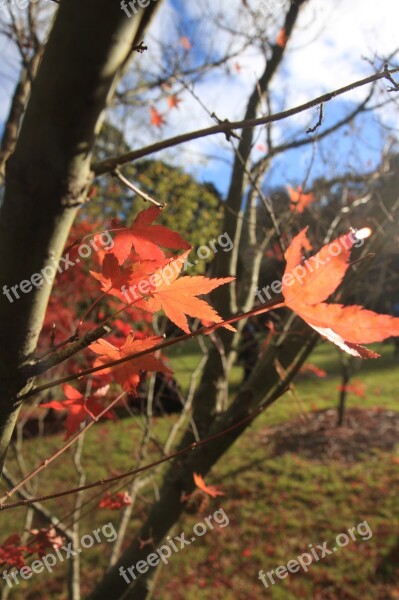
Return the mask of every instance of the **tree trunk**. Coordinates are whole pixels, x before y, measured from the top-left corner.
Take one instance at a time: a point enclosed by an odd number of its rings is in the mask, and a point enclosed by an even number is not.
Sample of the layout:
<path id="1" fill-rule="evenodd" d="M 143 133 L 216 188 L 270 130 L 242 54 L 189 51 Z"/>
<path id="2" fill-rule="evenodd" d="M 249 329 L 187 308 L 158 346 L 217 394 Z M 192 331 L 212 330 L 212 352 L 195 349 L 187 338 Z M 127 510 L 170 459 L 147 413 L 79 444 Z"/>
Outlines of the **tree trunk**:
<path id="1" fill-rule="evenodd" d="M 338 412 L 337 423 L 337 427 L 342 427 L 344 423 L 345 412 L 346 406 L 347 390 L 347 386 L 350 380 L 351 375 L 350 362 L 344 357 L 341 362 L 342 362 L 342 373 L 341 386 L 339 398 Z"/>
<path id="2" fill-rule="evenodd" d="M 61 3 L 36 77 L 14 152 L 7 162 L 5 196 L 0 211 L 0 349 L 0 395 L 2 406 L 0 418 L 0 465 L 1 469 L 20 406 L 19 395 L 28 390 L 31 383 L 24 374 L 24 366 L 32 357 L 42 325 L 58 262 L 76 213 L 84 201 L 93 177 L 90 166 L 93 143 L 101 127 L 103 114 L 134 45 L 143 32 L 143 26 L 161 3 L 153 3 L 129 19 L 117 3 L 106 0 L 69 0 Z M 33 286 L 29 281 L 34 274 L 39 274 Z M 25 293 L 18 286 L 23 280 Z M 38 278 L 44 272 L 47 277 Z"/>
<path id="3" fill-rule="evenodd" d="M 7 118 L 1 143 L 0 154 L 0 184 L 3 183 L 5 175 L 5 166 L 9 157 L 14 151 L 18 137 L 18 133 L 23 114 L 31 91 L 32 82 L 36 75 L 42 55 L 43 48 L 38 48 L 36 53 L 28 64 L 23 66 L 21 72 L 19 81 L 15 89 L 11 104 L 10 110 Z"/>
<path id="4" fill-rule="evenodd" d="M 123 554 L 119 560 L 107 573 L 90 596 L 89 600 L 145 600 L 151 592 L 151 581 L 157 569 L 152 568 L 129 585 L 120 573 L 121 567 L 127 568 L 146 558 L 150 551 L 148 546 L 143 547 L 139 540 L 152 539 L 155 548 L 159 547 L 170 529 L 174 526 L 184 510 L 184 503 L 180 500 L 183 493 L 190 493 L 194 489 L 193 471 L 205 475 L 241 435 L 250 424 L 249 420 L 209 443 L 191 452 L 171 465 L 164 478 L 159 500 L 154 504 L 146 521 L 135 540 Z M 291 334 L 288 344 L 279 344 L 269 347 L 251 375 L 226 412 L 218 416 L 209 427 L 205 437 L 215 435 L 242 421 L 255 410 L 261 406 L 267 407 L 279 397 L 296 374 L 316 343 L 319 335 L 304 325 L 304 333 L 294 339 Z M 282 381 L 274 366 L 275 360 L 279 361 L 287 372 L 286 378 Z"/>

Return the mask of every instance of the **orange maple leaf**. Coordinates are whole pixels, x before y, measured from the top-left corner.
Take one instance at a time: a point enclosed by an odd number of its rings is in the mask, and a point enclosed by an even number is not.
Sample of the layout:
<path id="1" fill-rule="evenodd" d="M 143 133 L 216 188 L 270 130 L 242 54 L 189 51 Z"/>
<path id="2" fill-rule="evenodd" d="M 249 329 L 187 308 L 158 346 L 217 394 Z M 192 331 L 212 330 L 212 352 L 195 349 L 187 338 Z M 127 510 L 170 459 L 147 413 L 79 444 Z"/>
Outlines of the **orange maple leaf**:
<path id="1" fill-rule="evenodd" d="M 172 95 L 168 97 L 168 105 L 170 109 L 177 108 L 179 108 L 179 104 L 183 101 L 175 94 L 172 94 Z"/>
<path id="2" fill-rule="evenodd" d="M 193 477 L 195 485 L 202 491 L 212 497 L 222 496 L 227 495 L 215 486 L 208 486 L 205 482 L 202 476 L 196 473 L 193 473 Z"/>
<path id="3" fill-rule="evenodd" d="M 343 279 L 349 266 L 350 250 L 357 240 L 353 233 L 346 234 L 321 248 L 319 252 L 304 262 L 302 256 L 303 245 L 307 240 L 306 227 L 293 240 L 285 254 L 287 265 L 282 281 L 282 289 L 285 305 L 291 309 L 323 336 L 351 355 L 364 358 L 375 358 L 380 356 L 359 344 L 378 342 L 393 336 L 399 336 L 399 319 L 388 315 L 380 315 L 359 305 L 347 306 L 340 304 L 328 304 L 324 302 L 336 289 Z"/>
<path id="4" fill-rule="evenodd" d="M 125 391 L 136 396 L 136 390 L 140 380 L 140 372 L 155 371 L 171 374 L 173 373 L 162 361 L 155 357 L 154 353 L 150 353 L 143 356 L 129 360 L 121 364 L 104 369 L 103 373 L 113 372 L 112 373 L 116 382 L 120 384 Z M 164 339 L 160 336 L 150 336 L 144 339 L 134 339 L 134 333 L 130 332 L 127 337 L 124 344 L 119 348 L 110 343 L 105 340 L 101 339 L 88 346 L 92 351 L 99 355 L 94 362 L 94 367 L 104 365 L 129 355 L 147 350 L 155 346 Z"/>
<path id="5" fill-rule="evenodd" d="M 150 107 L 150 121 L 152 125 L 159 128 L 166 123 L 164 116 L 154 107 Z"/>
<path id="6" fill-rule="evenodd" d="M 282 48 L 285 48 L 286 45 L 288 40 L 288 37 L 284 28 L 281 28 L 278 33 L 277 36 L 276 41 L 276 45 Z"/>
<path id="7" fill-rule="evenodd" d="M 208 279 L 204 276 L 183 277 L 178 279 L 190 250 L 154 273 L 155 279 L 158 283 L 148 299 L 137 302 L 136 306 L 153 313 L 163 310 L 170 320 L 186 333 L 190 333 L 186 315 L 213 323 L 221 323 L 223 320 L 217 312 L 204 300 L 197 298 L 198 295 L 207 294 L 221 285 L 233 281 L 234 277 Z M 228 324 L 226 328 L 233 329 Z"/>
<path id="8" fill-rule="evenodd" d="M 299 213 L 303 213 L 305 208 L 316 200 L 315 196 L 311 193 L 305 194 L 302 190 L 302 186 L 299 186 L 295 189 L 288 185 L 287 184 L 287 189 L 291 202 L 290 206 L 290 210 Z"/>

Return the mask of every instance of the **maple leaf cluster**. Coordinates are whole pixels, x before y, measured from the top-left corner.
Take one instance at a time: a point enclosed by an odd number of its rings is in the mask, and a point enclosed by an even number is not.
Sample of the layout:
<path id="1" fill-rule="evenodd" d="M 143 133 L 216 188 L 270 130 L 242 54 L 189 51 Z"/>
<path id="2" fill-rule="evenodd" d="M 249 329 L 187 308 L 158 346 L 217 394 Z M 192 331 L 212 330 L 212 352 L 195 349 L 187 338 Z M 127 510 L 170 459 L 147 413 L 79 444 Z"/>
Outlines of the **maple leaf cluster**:
<path id="1" fill-rule="evenodd" d="M 17 534 L 11 534 L 0 547 L 0 564 L 3 564 L 20 568 L 24 566 L 25 564 L 24 554 L 27 550 L 27 546 L 21 544 L 21 537 Z"/>
<path id="2" fill-rule="evenodd" d="M 30 541 L 29 548 L 30 552 L 37 552 L 40 559 L 47 554 L 47 549 L 49 548 L 54 549 L 63 547 L 63 538 L 59 535 L 54 527 L 50 527 L 49 529 L 41 528 L 43 529 L 34 529 L 29 531 L 32 536 L 32 540 Z"/>
<path id="3" fill-rule="evenodd" d="M 47 554 L 47 548 L 55 549 L 62 547 L 64 542 L 62 537 L 59 535 L 54 527 L 47 528 L 29 530 L 32 539 L 26 544 L 22 545 L 20 535 L 14 534 L 8 537 L 0 547 L 0 564 L 15 567 L 19 569 L 26 565 L 25 556 L 37 553 L 40 559 Z"/>
<path id="4" fill-rule="evenodd" d="M 145 373 L 157 371 L 171 377 L 172 372 L 164 363 L 161 356 L 149 351 L 163 341 L 163 337 L 155 336 L 148 332 L 132 331 L 132 324 L 144 315 L 150 316 L 162 310 L 169 319 L 186 333 L 190 332 L 187 317 L 196 318 L 207 324 L 222 323 L 222 318 L 206 301 L 197 297 L 208 293 L 220 285 L 229 282 L 234 278 L 212 279 L 202 276 L 180 276 L 191 247 L 177 232 L 153 223 L 160 213 L 160 208 L 152 206 L 140 213 L 130 227 L 126 227 L 116 220 L 112 221 L 112 229 L 117 232 L 109 249 L 100 248 L 95 257 L 101 266 L 101 271 L 90 270 L 89 272 L 97 283 L 103 296 L 115 302 L 114 298 L 125 303 L 122 310 L 133 318 L 130 324 L 118 318 L 113 323 L 117 331 L 109 340 L 100 339 L 89 346 L 89 350 L 97 355 L 93 367 L 105 367 L 95 374 L 92 384 L 92 390 L 88 396 L 69 384 L 63 384 L 64 399 L 57 399 L 41 404 L 42 408 L 65 412 L 65 440 L 77 432 L 86 419 L 98 420 L 99 416 L 110 419 L 116 417 L 104 407 L 103 401 L 112 381 L 120 385 L 124 391 L 133 396 L 137 396 L 137 389 Z M 107 368 L 108 364 L 132 355 L 134 359 Z M 83 330 L 91 330 L 96 324 L 85 320 Z M 175 259 L 170 253 L 170 249 L 185 251 Z M 105 318 L 105 313 L 100 311 L 97 318 Z M 79 370 L 78 362 L 70 371 Z M 91 304 L 93 308 L 101 296 Z M 134 356 L 144 352 L 144 356 Z"/>
<path id="5" fill-rule="evenodd" d="M 188 317 L 200 320 L 204 326 L 219 325 L 232 329 L 206 300 L 198 297 L 209 293 L 219 286 L 233 281 L 232 277 L 211 279 L 204 276 L 181 276 L 184 265 L 192 247 L 176 232 L 153 223 L 162 210 L 153 206 L 140 213 L 129 228 L 114 220 L 112 228 L 116 231 L 111 248 L 100 250 L 96 255 L 102 271 L 89 271 L 98 284 L 103 296 L 123 302 L 124 307 L 116 312 L 133 310 L 150 316 L 160 311 L 185 333 L 190 334 Z M 335 291 L 342 281 L 348 269 L 351 250 L 356 240 L 352 233 L 344 235 L 323 247 L 306 261 L 302 253 L 312 248 L 305 227 L 292 241 L 285 253 L 286 267 L 282 282 L 283 306 L 288 307 L 320 334 L 349 354 L 364 358 L 373 358 L 380 356 L 360 344 L 382 341 L 390 336 L 399 336 L 399 319 L 386 315 L 379 315 L 358 305 L 350 306 L 325 302 Z M 149 372 L 158 372 L 170 377 L 173 373 L 156 351 L 164 338 L 145 332 L 133 332 L 132 325 L 117 318 L 114 324 L 118 332 L 109 340 L 100 339 L 88 347 L 96 355 L 93 366 L 102 370 L 93 381 L 93 387 L 88 397 L 68 383 L 63 386 L 64 400 L 55 399 L 40 406 L 66 412 L 66 439 L 73 435 L 87 419 L 114 418 L 113 413 L 104 408 L 104 398 L 112 380 L 131 396 L 135 396 L 142 377 Z M 309 365 L 307 370 L 321 377 L 325 374 Z M 178 257 L 171 255 L 171 250 L 183 251 Z"/>
<path id="6" fill-rule="evenodd" d="M 208 303 L 196 296 L 207 294 L 222 284 L 232 281 L 232 277 L 210 279 L 204 276 L 179 277 L 192 247 L 177 233 L 159 225 L 151 225 L 160 213 L 160 209 L 154 206 L 141 212 L 130 227 L 120 228 L 114 239 L 114 245 L 104 256 L 101 273 L 89 271 L 100 282 L 102 292 L 116 296 L 127 304 L 134 303 L 135 307 L 154 314 L 162 309 L 171 321 L 185 332 L 190 333 L 186 315 L 212 323 L 221 323 L 222 319 Z M 160 246 L 175 249 L 184 249 L 187 251 L 177 258 L 167 257 Z M 130 256 L 133 260 L 133 265 L 124 268 L 123 264 Z M 99 346 L 92 345 L 92 349 L 99 354 Z M 112 352 L 109 347 L 106 353 Z M 134 342 L 131 337 L 129 343 Z M 128 353 L 126 347 L 123 352 Z"/>
<path id="7" fill-rule="evenodd" d="M 159 225 L 152 224 L 161 211 L 158 207 L 153 206 L 140 213 L 130 227 L 124 227 L 114 222 L 117 230 L 113 246 L 102 258 L 101 272 L 90 271 L 91 275 L 98 281 L 102 292 L 114 296 L 129 306 L 134 304 L 135 308 L 153 314 L 162 310 L 171 321 L 186 333 L 190 332 L 187 317 L 197 318 L 208 324 L 222 323 L 222 318 L 207 302 L 197 296 L 207 294 L 222 284 L 230 282 L 233 278 L 210 279 L 204 276 L 180 276 L 191 247 L 178 233 Z M 103 374 L 111 373 L 114 379 L 128 394 L 135 395 L 142 373 L 155 370 L 171 376 L 172 372 L 154 353 L 147 353 L 143 356 L 103 369 Z M 148 336 L 143 339 L 137 339 L 137 335 L 131 331 L 126 336 L 124 342 L 119 347 L 103 339 L 91 344 L 90 348 L 97 356 L 93 366 L 104 366 L 113 361 L 151 349 L 162 341 L 162 337 Z M 163 248 L 186 251 L 176 258 L 167 254 Z M 124 264 L 130 257 L 132 263 L 127 266 Z"/>

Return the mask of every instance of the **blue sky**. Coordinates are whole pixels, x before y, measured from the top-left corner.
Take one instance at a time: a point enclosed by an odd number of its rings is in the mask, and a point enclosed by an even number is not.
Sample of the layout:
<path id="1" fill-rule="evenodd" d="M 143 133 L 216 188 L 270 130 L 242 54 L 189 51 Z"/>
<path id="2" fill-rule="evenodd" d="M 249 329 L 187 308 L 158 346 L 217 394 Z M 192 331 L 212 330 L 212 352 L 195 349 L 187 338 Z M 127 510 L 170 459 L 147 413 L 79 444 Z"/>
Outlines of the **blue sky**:
<path id="1" fill-rule="evenodd" d="M 377 4 L 370 0 L 340 0 L 328 2 L 324 0 L 310 0 L 302 11 L 294 34 L 287 47 L 284 62 L 272 85 L 273 112 L 298 105 L 322 94 L 372 74 L 373 68 L 368 61 L 391 54 L 396 48 L 399 5 L 388 0 L 382 0 Z M 327 140 L 288 152 L 275 159 L 265 181 L 268 188 L 287 183 L 295 184 L 303 182 L 311 164 L 310 179 L 323 175 L 331 178 L 344 171 L 364 172 L 378 164 L 388 134 L 396 138 L 398 129 L 398 107 L 393 104 L 374 113 L 367 113 L 358 118 L 355 128 L 348 127 Z M 247 98 L 263 68 L 265 57 L 253 50 L 244 52 L 238 58 L 241 69 L 239 74 L 232 69 L 229 76 L 219 73 L 209 76 L 196 85 L 195 91 L 210 111 L 214 111 L 219 117 L 234 120 L 242 118 Z M 230 176 L 231 150 L 221 136 L 192 142 L 167 155 L 184 166 L 202 180 L 211 180 L 225 194 Z M 195 19 L 203 15 L 206 2 L 185 3 L 180 0 L 171 0 L 163 6 L 152 34 L 157 39 L 162 36 L 168 16 L 172 20 L 178 15 L 181 28 L 188 37 L 193 36 L 193 51 L 196 60 L 202 51 L 202 40 L 196 40 L 192 25 Z M 168 124 L 162 133 L 162 137 L 213 124 L 208 115 L 188 93 L 183 93 L 179 113 L 168 116 Z M 370 88 L 361 88 L 324 105 L 324 119 L 320 132 L 353 109 L 365 96 Z M 317 122 L 318 111 L 314 109 L 275 125 L 273 129 L 275 143 L 283 142 L 295 134 L 303 137 L 307 128 Z M 217 0 L 207 6 L 215 6 L 234 21 L 234 15 L 242 6 L 241 0 Z M 202 153 L 220 156 L 223 160 L 211 160 L 205 165 L 197 159 Z M 379 100 L 387 99 L 387 81 L 377 84 L 381 94 Z M 219 35 L 220 53 L 228 43 L 227 36 Z M 257 136 L 262 144 L 265 139 L 264 130 L 259 129 Z M 265 0 L 269 5 L 282 4 L 284 0 Z M 248 2 L 254 7 L 259 6 L 261 1 Z M 216 31 L 210 26 L 209 37 Z M 262 154 L 255 150 L 255 159 Z M 277 20 L 277 28 L 283 24 Z"/>
<path id="2" fill-rule="evenodd" d="M 294 34 L 287 47 L 284 62 L 272 85 L 272 112 L 300 104 L 319 95 L 371 74 L 373 70 L 367 59 L 392 53 L 396 49 L 399 3 L 388 0 L 309 0 L 302 11 Z M 266 179 L 267 188 L 288 183 L 297 184 L 303 181 L 312 162 L 310 180 L 319 175 L 334 176 L 348 168 L 358 172 L 370 169 L 377 164 L 388 133 L 396 137 L 398 126 L 398 107 L 394 105 L 379 111 L 376 116 L 369 112 L 360 119 L 356 130 L 348 129 L 329 140 L 288 152 L 274 160 Z M 194 42 L 191 54 L 195 61 L 201 60 L 212 39 L 218 39 L 212 51 L 221 55 L 231 43 L 231 37 L 210 21 L 206 29 L 208 36 L 196 37 L 196 22 L 216 10 L 233 24 L 241 24 L 237 16 L 242 8 L 241 0 L 199 0 L 195 2 L 184 2 L 180 0 L 165 0 L 161 5 L 156 19 L 146 40 L 150 50 L 140 59 L 152 69 L 161 59 L 159 41 L 173 41 L 175 23 L 179 23 L 179 32 Z M 230 75 L 219 71 L 204 78 L 195 87 L 195 91 L 210 112 L 214 111 L 220 119 L 241 120 L 247 99 L 265 64 L 261 52 L 252 48 L 243 52 L 234 60 L 240 64 L 240 73 L 230 64 Z M 183 166 L 201 180 L 211 180 L 224 195 L 228 186 L 232 153 L 223 136 L 194 141 L 163 154 L 163 158 Z M 160 132 L 146 125 L 147 112 L 137 136 L 137 120 L 127 121 L 126 133 L 129 143 L 134 147 L 215 123 L 187 90 L 180 94 L 182 101 L 179 110 L 166 112 L 167 124 Z M 3 124 L 18 72 L 18 58 L 9 41 L 0 36 L 0 49 L 3 59 L 0 69 L 0 123 Z M 294 135 L 304 136 L 306 129 L 317 121 L 318 111 L 314 109 L 273 126 L 274 143 L 280 143 Z M 367 93 L 366 87 L 325 104 L 325 115 L 321 131 L 356 105 Z M 286 0 L 247 0 L 252 7 L 269 6 L 278 17 L 270 35 L 274 36 L 283 22 L 283 15 L 279 9 Z M 265 128 L 257 130 L 258 143 L 265 143 Z M 382 130 L 378 118 L 391 130 Z M 217 160 L 205 160 L 206 155 L 217 156 Z M 255 149 L 254 160 L 263 153 Z M 388 86 L 385 81 L 379 85 L 382 90 Z M 156 107 L 165 112 L 165 106 L 161 104 Z"/>

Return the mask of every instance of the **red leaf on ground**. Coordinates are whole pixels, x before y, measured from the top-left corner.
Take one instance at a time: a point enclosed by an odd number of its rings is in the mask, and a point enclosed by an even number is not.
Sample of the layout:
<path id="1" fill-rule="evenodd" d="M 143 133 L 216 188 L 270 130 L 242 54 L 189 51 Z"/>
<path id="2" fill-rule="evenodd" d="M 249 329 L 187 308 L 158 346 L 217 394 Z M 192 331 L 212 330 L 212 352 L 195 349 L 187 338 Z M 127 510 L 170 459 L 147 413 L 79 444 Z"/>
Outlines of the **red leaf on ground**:
<path id="1" fill-rule="evenodd" d="M 365 397 L 366 389 L 366 387 L 364 383 L 360 381 L 354 381 L 351 383 L 349 383 L 344 386 L 342 384 L 338 386 L 338 391 L 342 392 L 344 390 L 349 393 L 349 392 L 359 397 Z"/>
<path id="2" fill-rule="evenodd" d="M 309 363 L 308 363 L 304 365 L 303 366 L 300 370 L 301 373 L 311 373 L 315 375 L 319 378 L 323 378 L 327 376 L 327 372 L 323 369 L 320 368 L 313 364 Z"/>
<path id="3" fill-rule="evenodd" d="M 222 496 L 227 495 L 215 486 L 208 486 L 201 475 L 194 473 L 193 474 L 193 478 L 196 486 L 202 491 L 208 495 L 212 497 Z"/>

